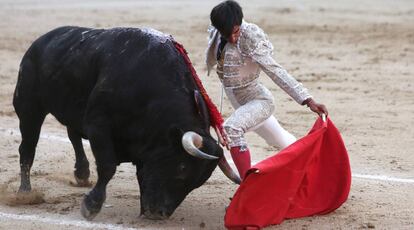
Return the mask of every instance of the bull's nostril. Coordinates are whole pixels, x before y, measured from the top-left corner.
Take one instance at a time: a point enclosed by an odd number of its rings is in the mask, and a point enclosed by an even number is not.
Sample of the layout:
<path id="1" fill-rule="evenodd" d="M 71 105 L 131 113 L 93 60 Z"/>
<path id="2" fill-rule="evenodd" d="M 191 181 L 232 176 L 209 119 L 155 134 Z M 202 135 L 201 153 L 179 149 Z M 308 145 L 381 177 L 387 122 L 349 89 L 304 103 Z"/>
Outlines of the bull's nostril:
<path id="1" fill-rule="evenodd" d="M 170 211 L 164 210 L 163 209 L 162 215 L 164 219 L 166 219 L 170 217 L 172 213 Z"/>
<path id="2" fill-rule="evenodd" d="M 143 208 L 141 210 L 141 215 L 144 219 L 145 218 L 153 220 L 164 220 L 169 218 L 171 214 L 166 208 L 160 207 L 162 208 L 152 208 L 154 209 L 148 208 L 149 209 Z"/>

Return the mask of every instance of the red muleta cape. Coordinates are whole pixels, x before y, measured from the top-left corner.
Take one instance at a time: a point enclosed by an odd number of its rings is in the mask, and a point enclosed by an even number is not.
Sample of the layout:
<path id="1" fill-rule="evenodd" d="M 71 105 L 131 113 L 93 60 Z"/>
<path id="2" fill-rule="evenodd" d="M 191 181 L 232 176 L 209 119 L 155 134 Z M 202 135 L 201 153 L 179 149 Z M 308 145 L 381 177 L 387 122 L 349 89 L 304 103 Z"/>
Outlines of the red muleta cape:
<path id="1" fill-rule="evenodd" d="M 280 223 L 285 219 L 326 214 L 340 207 L 347 199 L 350 190 L 351 180 L 351 172 L 347 152 L 339 132 L 329 118 L 324 123 L 320 117 L 315 123 L 308 135 L 300 139 L 277 154 L 262 161 L 255 165 L 248 171 L 245 179 L 236 192 L 226 212 L 225 219 L 225 226 L 229 229 L 247 229 L 255 228 L 259 229 L 266 226 Z"/>

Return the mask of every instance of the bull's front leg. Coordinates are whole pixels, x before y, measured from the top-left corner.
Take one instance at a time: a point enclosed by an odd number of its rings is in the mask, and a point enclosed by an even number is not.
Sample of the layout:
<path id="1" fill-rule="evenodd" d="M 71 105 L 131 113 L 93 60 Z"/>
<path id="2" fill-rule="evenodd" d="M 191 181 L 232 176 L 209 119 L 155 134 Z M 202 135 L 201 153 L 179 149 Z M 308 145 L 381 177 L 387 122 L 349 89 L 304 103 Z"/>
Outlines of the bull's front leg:
<path id="1" fill-rule="evenodd" d="M 85 195 L 84 199 L 81 205 L 81 213 L 86 219 L 91 220 L 99 213 L 106 198 L 106 187 L 108 183 L 111 179 L 115 173 L 117 164 L 114 148 L 113 141 L 111 137 L 110 128 L 105 124 L 100 123 L 95 125 L 89 126 L 89 134 L 91 146 L 96 162 L 98 178 L 97 182 L 95 186 L 89 193 Z"/>

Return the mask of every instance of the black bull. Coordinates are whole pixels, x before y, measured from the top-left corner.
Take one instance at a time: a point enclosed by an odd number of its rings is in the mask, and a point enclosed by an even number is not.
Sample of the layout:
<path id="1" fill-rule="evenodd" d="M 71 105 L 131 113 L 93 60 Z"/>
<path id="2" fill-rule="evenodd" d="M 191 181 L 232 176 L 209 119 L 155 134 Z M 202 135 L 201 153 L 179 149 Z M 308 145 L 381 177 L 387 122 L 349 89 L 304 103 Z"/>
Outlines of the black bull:
<path id="1" fill-rule="evenodd" d="M 132 162 L 135 166 L 140 189 L 141 213 L 149 218 L 167 218 L 192 190 L 202 185 L 210 176 L 218 163 L 227 175 L 234 178 L 223 155 L 223 150 L 211 136 L 209 130 L 210 122 L 203 99 L 197 92 L 198 89 L 183 58 L 177 51 L 171 39 L 144 30 L 128 28 L 120 28 L 105 30 L 75 27 L 60 27 L 42 36 L 33 43 L 22 59 L 13 103 L 20 122 L 22 141 L 19 148 L 21 173 L 20 192 L 31 191 L 30 172 L 41 127 L 45 117 L 49 113 L 55 116 L 58 121 L 67 127 L 67 133 L 76 153 L 75 177 L 79 184 L 87 184 L 89 176 L 89 164 L 83 149 L 81 138 L 89 139 L 96 162 L 98 178 L 96 185 L 84 198 L 81 209 L 83 216 L 88 219 L 95 217 L 101 208 L 106 196 L 106 186 L 115 173 L 117 165 L 123 162 Z"/>

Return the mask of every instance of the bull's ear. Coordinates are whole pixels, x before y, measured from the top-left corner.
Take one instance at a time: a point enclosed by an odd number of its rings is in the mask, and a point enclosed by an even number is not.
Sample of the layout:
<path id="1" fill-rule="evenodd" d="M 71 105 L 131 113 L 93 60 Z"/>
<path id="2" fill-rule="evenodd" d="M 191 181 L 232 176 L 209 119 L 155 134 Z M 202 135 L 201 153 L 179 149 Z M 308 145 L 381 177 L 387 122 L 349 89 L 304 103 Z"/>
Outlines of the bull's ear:
<path id="1" fill-rule="evenodd" d="M 204 99 L 201 94 L 198 90 L 194 90 L 194 97 L 197 110 L 203 121 L 205 130 L 209 131 L 209 123 L 210 119 L 208 111 L 208 109 L 204 100 Z"/>

